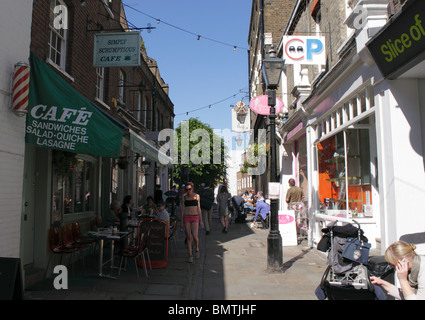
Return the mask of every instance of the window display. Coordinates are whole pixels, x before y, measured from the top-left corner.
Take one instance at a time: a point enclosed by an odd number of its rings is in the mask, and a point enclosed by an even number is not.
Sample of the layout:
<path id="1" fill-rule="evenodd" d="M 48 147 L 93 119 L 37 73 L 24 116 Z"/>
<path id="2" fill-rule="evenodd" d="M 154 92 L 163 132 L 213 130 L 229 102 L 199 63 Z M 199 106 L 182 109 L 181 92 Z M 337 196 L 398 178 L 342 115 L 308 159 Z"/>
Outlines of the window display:
<path id="1" fill-rule="evenodd" d="M 52 223 L 62 220 L 63 214 L 80 213 L 94 210 L 93 189 L 93 177 L 94 169 L 93 162 L 79 158 L 74 156 L 60 162 L 54 160 L 58 158 L 55 154 L 53 164 L 53 175 L 52 188 L 53 192 L 52 201 Z M 60 165 L 63 161 L 66 165 Z"/>
<path id="2" fill-rule="evenodd" d="M 364 207 L 372 205 L 371 192 L 371 183 L 369 131 L 366 129 L 347 129 L 323 141 L 317 143 L 317 149 L 319 176 L 319 196 L 321 204 L 321 208 L 325 210 L 336 210 L 335 215 L 346 217 L 361 217 L 365 216 Z M 365 215 L 369 215 L 368 209 Z"/>

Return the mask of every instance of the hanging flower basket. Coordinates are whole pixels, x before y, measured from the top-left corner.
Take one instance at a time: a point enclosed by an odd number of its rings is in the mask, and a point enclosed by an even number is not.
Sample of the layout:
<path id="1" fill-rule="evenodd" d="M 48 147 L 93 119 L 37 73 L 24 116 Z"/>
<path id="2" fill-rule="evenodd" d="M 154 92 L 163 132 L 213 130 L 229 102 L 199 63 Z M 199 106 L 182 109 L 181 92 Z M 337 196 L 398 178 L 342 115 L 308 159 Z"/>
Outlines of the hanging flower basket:
<path id="1" fill-rule="evenodd" d="M 129 165 L 129 161 L 128 161 L 126 156 L 123 156 L 119 157 L 119 158 L 117 162 L 118 167 L 121 169 L 127 169 L 128 165 Z"/>
<path id="2" fill-rule="evenodd" d="M 75 160 L 76 155 L 75 153 L 53 150 L 52 155 L 52 160 L 55 170 L 58 174 L 65 175 L 67 175 L 73 168 L 76 163 L 76 158 Z"/>

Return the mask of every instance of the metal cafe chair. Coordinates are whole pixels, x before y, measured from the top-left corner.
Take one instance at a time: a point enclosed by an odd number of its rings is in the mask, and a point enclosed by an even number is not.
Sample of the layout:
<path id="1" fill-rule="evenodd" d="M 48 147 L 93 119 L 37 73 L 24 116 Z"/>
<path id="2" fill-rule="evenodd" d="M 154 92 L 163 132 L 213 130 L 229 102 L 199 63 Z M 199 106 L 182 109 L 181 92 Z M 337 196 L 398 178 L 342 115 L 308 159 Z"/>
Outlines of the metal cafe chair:
<path id="1" fill-rule="evenodd" d="M 137 259 L 141 256 L 143 260 L 143 264 L 145 271 L 146 277 L 148 277 L 148 274 L 146 265 L 145 252 L 147 253 L 149 264 L 151 269 L 150 259 L 148 249 L 149 242 L 150 230 L 146 233 L 142 233 L 138 235 L 138 244 L 135 246 L 129 246 L 125 249 L 118 252 L 121 257 L 120 265 L 118 274 L 120 274 L 122 267 L 122 263 L 124 258 L 127 260 L 128 257 L 133 258 L 135 263 L 136 271 L 139 283 L 140 285 L 140 279 L 138 270 L 138 266 Z"/>
<path id="2" fill-rule="evenodd" d="M 171 227 L 171 233 L 168 238 L 168 241 L 172 240 L 173 244 L 174 242 L 174 248 L 176 252 L 177 250 L 177 246 L 176 233 L 177 225 L 177 221 L 176 219 Z M 171 245 L 170 247 L 172 247 Z"/>
<path id="3" fill-rule="evenodd" d="M 74 240 L 77 244 L 81 244 L 87 247 L 92 247 L 93 251 L 92 253 L 94 253 L 94 249 L 97 242 L 96 239 L 92 238 L 85 237 L 82 235 L 80 226 L 79 222 L 73 222 L 72 225 L 72 231 Z"/>
<path id="4" fill-rule="evenodd" d="M 44 277 L 46 278 L 47 273 L 49 269 L 50 262 L 53 255 L 60 255 L 60 260 L 59 264 L 62 264 L 62 259 L 64 254 L 70 254 L 70 258 L 72 265 L 73 271 L 74 269 L 74 254 L 77 249 L 72 247 L 68 247 L 64 246 L 61 236 L 61 233 L 58 226 L 52 226 L 49 231 L 49 242 L 50 254 L 47 266 L 45 272 Z"/>

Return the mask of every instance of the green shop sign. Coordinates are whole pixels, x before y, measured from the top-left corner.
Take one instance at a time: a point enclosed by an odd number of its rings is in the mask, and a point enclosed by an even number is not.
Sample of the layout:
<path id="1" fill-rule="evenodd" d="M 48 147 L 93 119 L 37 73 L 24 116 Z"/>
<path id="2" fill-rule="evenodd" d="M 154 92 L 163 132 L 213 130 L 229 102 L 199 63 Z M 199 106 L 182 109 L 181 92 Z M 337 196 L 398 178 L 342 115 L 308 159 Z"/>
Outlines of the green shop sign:
<path id="1" fill-rule="evenodd" d="M 425 47 L 425 1 L 412 1 L 404 6 L 402 10 L 395 16 L 383 27 L 379 33 L 366 44 L 383 75 L 388 78 L 393 79 L 424 59 Z"/>
<path id="2" fill-rule="evenodd" d="M 163 164 L 169 167 L 172 167 L 174 162 L 172 158 L 168 156 L 160 150 L 157 149 L 133 131 L 129 129 L 130 137 L 130 148 L 133 152 L 138 153 L 142 156 L 148 158 L 148 159 L 158 163 Z"/>
<path id="3" fill-rule="evenodd" d="M 30 59 L 31 72 L 30 76 L 29 105 L 26 122 L 26 142 L 45 148 L 92 155 L 115 158 L 119 157 L 123 133 L 122 129 L 113 122 L 87 99 L 78 92 L 35 55 L 31 52 Z"/>

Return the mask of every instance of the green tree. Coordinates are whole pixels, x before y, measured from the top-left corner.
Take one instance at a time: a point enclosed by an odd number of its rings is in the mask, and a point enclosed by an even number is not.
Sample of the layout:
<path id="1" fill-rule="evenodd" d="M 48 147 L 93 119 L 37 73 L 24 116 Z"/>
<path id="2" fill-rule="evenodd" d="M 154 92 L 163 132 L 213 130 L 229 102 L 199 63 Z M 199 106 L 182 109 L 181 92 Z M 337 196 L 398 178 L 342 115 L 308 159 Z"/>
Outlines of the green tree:
<path id="1" fill-rule="evenodd" d="M 176 129 L 178 144 L 178 151 L 177 155 L 179 163 L 174 165 L 174 170 L 173 174 L 174 182 L 180 185 L 186 183 L 188 180 L 194 183 L 196 187 L 201 183 L 210 182 L 213 186 L 226 175 L 226 161 L 227 147 L 225 146 L 224 139 L 217 135 L 209 125 L 202 122 L 196 118 L 191 118 L 187 121 L 182 121 Z"/>

